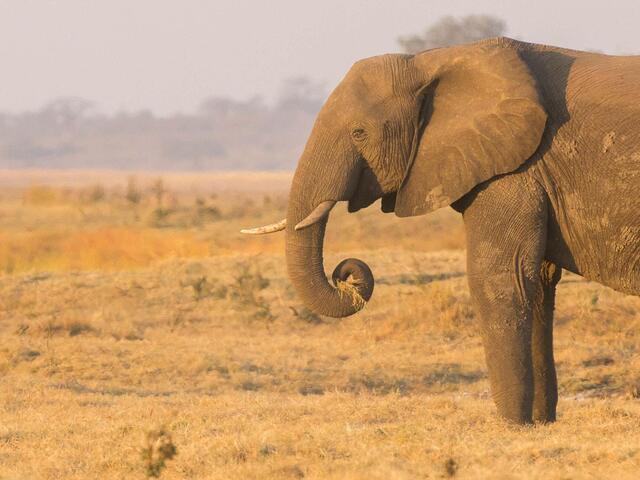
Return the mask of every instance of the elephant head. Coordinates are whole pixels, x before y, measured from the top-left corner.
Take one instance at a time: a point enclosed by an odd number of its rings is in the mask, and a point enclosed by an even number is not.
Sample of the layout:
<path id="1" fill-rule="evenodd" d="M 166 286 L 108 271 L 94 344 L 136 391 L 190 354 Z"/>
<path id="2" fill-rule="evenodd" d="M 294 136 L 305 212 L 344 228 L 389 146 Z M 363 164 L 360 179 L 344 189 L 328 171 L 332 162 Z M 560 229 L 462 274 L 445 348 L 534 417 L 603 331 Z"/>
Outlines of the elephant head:
<path id="1" fill-rule="evenodd" d="M 394 212 L 401 217 L 424 214 L 457 201 L 477 185 L 497 175 L 514 171 L 531 157 L 539 146 L 547 119 L 533 77 L 516 51 L 494 41 L 469 45 L 431 50 L 415 55 L 388 54 L 361 60 L 353 66 L 327 100 L 318 115 L 294 175 L 286 219 L 270 226 L 244 231 L 248 233 L 266 233 L 286 228 L 286 259 L 291 281 L 307 306 L 318 314 L 341 317 L 353 314 L 363 305 L 328 282 L 323 265 L 323 240 L 328 214 L 337 201 L 347 201 L 350 212 L 365 208 L 381 197 L 383 212 Z M 349 279 L 362 300 L 368 300 L 373 290 L 373 277 L 367 265 L 358 260 L 350 259 L 339 264 L 333 274 L 334 283 Z"/>

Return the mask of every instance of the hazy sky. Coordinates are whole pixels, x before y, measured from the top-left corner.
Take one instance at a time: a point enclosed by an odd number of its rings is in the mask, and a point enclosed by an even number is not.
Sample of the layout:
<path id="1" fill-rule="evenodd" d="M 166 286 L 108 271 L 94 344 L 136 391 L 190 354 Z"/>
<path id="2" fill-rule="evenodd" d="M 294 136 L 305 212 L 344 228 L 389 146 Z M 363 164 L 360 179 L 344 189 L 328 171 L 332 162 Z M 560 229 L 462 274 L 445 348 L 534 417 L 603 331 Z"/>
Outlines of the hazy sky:
<path id="1" fill-rule="evenodd" d="M 303 75 L 324 83 L 330 90 L 355 60 L 376 54 L 398 51 L 397 36 L 421 32 L 443 16 L 485 13 L 499 16 L 507 22 L 509 36 L 531 41 L 583 49 L 596 49 L 609 53 L 640 53 L 640 0 L 628 0 L 250 0 L 0 0 L 0 110 L 18 111 L 37 108 L 57 96 L 78 96 L 94 100 L 102 111 L 150 109 L 159 114 L 193 111 L 203 98 L 214 95 L 245 99 L 257 94 L 273 100 L 283 79 Z"/>

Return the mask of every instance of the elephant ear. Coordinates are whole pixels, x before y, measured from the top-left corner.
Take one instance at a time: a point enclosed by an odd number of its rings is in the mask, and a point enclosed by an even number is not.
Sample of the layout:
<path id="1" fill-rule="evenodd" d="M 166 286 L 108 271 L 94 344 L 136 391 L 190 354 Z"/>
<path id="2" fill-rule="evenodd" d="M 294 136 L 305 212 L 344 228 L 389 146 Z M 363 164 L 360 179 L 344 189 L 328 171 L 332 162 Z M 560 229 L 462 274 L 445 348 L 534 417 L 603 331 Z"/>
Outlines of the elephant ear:
<path id="1" fill-rule="evenodd" d="M 540 102 L 534 78 L 515 50 L 495 45 L 472 45 L 435 50 L 413 57 L 418 69 L 421 64 L 430 71 L 428 86 L 423 89 L 421 121 L 424 126 L 422 136 L 416 139 L 415 152 L 396 197 L 395 214 L 401 217 L 424 214 L 450 204 L 469 192 L 473 187 L 495 176 L 514 171 L 534 154 L 540 143 L 546 123 L 546 113 Z"/>

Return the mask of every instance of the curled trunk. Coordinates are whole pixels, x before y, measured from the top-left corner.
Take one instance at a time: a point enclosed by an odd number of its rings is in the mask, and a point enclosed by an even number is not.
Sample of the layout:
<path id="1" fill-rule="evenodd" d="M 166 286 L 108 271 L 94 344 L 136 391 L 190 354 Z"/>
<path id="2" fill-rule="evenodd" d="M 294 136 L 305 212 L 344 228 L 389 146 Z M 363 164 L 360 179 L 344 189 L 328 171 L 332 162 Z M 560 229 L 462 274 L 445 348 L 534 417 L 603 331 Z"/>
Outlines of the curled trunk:
<path id="1" fill-rule="evenodd" d="M 334 284 L 330 284 L 325 274 L 323 263 L 323 243 L 327 219 L 325 218 L 312 225 L 297 231 L 293 228 L 314 208 L 306 204 L 294 188 L 290 197 L 287 216 L 286 239 L 286 255 L 288 271 L 291 282 L 307 307 L 318 314 L 334 317 L 346 317 L 359 311 L 370 298 L 373 290 L 374 280 L 370 268 L 363 262 L 356 259 L 348 259 L 341 262 L 334 271 L 332 277 Z"/>
<path id="2" fill-rule="evenodd" d="M 349 259 L 340 263 L 333 272 L 333 286 L 326 278 L 323 263 L 323 242 L 329 211 L 337 201 L 349 201 L 353 195 L 363 168 L 358 152 L 353 146 L 350 138 L 343 136 L 331 110 L 335 102 L 328 100 L 318 117 L 295 172 L 289 197 L 286 224 L 286 260 L 290 280 L 306 306 L 317 314 L 334 317 L 350 316 L 360 310 L 371 296 L 374 284 L 373 276 L 368 266 L 359 260 Z"/>

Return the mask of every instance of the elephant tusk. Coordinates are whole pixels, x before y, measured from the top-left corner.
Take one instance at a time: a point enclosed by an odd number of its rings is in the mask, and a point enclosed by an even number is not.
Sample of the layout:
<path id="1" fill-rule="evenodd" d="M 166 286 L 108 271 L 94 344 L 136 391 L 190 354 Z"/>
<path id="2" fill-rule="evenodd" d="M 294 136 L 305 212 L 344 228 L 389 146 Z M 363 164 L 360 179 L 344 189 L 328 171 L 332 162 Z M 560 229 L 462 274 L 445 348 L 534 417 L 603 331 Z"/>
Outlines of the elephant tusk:
<path id="1" fill-rule="evenodd" d="M 246 234 L 258 235 L 272 233 L 284 230 L 286 227 L 286 219 L 279 221 L 279 222 L 260 227 L 245 229 L 240 230 L 241 233 Z"/>
<path id="2" fill-rule="evenodd" d="M 321 203 L 302 221 L 295 225 L 295 231 L 300 230 L 314 224 L 323 219 L 327 217 L 332 209 L 337 202 L 329 200 Z"/>

